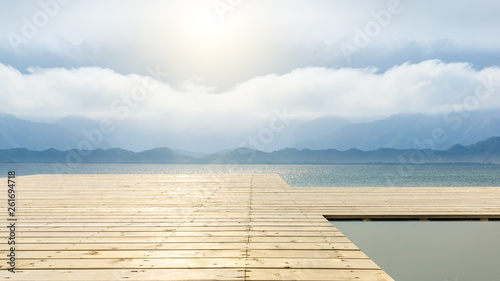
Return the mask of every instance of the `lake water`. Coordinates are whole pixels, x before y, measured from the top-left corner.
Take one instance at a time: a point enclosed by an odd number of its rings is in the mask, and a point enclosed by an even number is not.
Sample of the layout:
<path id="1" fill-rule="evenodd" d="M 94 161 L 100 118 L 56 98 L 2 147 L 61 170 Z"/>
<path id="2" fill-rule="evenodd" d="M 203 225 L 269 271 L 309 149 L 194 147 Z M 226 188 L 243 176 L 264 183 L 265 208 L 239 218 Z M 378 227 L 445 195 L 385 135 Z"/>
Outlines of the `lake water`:
<path id="1" fill-rule="evenodd" d="M 500 281 L 500 244 L 499 240 L 500 222 L 334 222 L 335 225 L 380 266 L 398 281 Z M 18 175 L 66 173 L 95 174 L 222 174 L 226 173 L 239 174 L 279 174 L 291 187 L 325 187 L 398 186 L 442 186 L 446 187 L 461 186 L 500 186 L 500 166 L 460 165 L 304 165 L 218 165 L 96 164 L 82 164 L 69 168 L 60 169 L 51 164 L 0 164 L 0 177 L 6 177 L 8 170 L 15 170 Z"/>
<path id="2" fill-rule="evenodd" d="M 18 175 L 67 173 L 84 174 L 220 174 L 224 173 L 241 174 L 279 174 L 290 186 L 343 187 L 403 186 L 500 186 L 500 166 L 460 165 L 187 165 L 179 164 L 175 165 L 159 164 L 82 164 L 71 167 L 66 165 L 62 168 L 58 168 L 51 164 L 0 164 L 0 177 L 6 177 L 7 170 L 15 170 Z"/>
<path id="3" fill-rule="evenodd" d="M 441 222 L 429 221 L 425 222 L 413 221 L 375 221 L 366 222 L 358 221 L 333 221 L 332 223 L 377 264 L 396 280 L 409 281 L 496 281 L 500 280 L 500 244 L 499 240 L 500 222 L 496 221 L 483 222 L 477 221 L 451 221 Z"/>

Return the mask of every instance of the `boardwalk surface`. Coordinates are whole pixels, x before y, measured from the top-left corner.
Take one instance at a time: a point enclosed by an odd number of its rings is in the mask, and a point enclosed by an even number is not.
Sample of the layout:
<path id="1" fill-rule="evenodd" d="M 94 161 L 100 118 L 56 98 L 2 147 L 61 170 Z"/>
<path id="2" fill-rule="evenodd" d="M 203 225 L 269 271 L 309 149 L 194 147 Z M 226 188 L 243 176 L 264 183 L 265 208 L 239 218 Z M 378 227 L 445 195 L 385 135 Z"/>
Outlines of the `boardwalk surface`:
<path id="1" fill-rule="evenodd" d="M 1 227 L 0 266 L 0 278 L 6 280 L 283 280 L 393 280 L 340 232 L 328 222 L 325 216 L 332 218 L 358 217 L 365 218 L 390 217 L 455 217 L 500 218 L 500 188 L 291 188 L 277 175 L 37 175 L 16 178 L 16 273 L 8 272 L 7 256 L 9 252 L 7 227 Z M 0 190 L 7 198 L 7 187 Z M 6 226 L 8 216 L 4 215 L 3 220 Z"/>

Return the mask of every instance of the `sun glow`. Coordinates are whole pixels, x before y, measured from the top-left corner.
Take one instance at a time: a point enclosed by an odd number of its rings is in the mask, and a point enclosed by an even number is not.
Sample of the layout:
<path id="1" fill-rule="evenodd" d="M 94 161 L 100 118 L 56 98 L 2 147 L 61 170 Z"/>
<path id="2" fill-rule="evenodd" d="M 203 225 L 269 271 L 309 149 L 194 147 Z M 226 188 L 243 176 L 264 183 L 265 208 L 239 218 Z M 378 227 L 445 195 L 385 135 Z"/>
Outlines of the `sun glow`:
<path id="1" fill-rule="evenodd" d="M 153 29 L 163 36 L 154 38 L 154 45 L 147 41 L 139 42 L 144 48 L 143 53 L 148 54 L 152 60 L 174 69 L 182 79 L 193 79 L 206 78 L 207 83 L 220 84 L 224 87 L 232 85 L 223 83 L 230 80 L 235 81 L 255 65 L 266 62 L 261 46 L 265 40 L 257 40 L 260 22 L 253 17 L 248 22 L 249 14 L 239 10 L 228 16 L 225 20 L 221 20 L 212 5 L 201 5 L 196 2 L 182 1 L 175 11 L 171 10 L 165 11 L 165 15 L 157 15 L 163 18 L 162 25 L 152 23 Z"/>
<path id="2" fill-rule="evenodd" d="M 219 45 L 223 44 L 228 35 L 228 29 L 225 23 L 221 21 L 213 14 L 206 10 L 200 10 L 195 13 L 192 13 L 190 18 L 186 27 L 186 31 L 189 35 L 192 44 L 201 44 L 205 47 L 209 47 L 207 45 L 214 47 L 220 47 Z"/>
<path id="3" fill-rule="evenodd" d="M 226 35 L 226 27 L 223 22 L 213 17 L 206 14 L 201 14 L 200 12 L 200 16 L 196 24 L 199 35 L 202 39 L 202 40 L 210 42 L 223 40 Z"/>

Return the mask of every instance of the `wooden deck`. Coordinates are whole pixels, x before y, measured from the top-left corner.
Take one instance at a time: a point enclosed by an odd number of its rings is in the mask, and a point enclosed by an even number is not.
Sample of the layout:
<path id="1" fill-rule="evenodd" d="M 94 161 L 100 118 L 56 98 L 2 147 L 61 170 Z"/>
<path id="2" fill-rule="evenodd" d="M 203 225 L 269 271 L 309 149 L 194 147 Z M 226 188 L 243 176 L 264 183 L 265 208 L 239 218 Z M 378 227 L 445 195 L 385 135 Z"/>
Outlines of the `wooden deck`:
<path id="1" fill-rule="evenodd" d="M 37 175 L 16 178 L 17 201 L 16 226 L 16 273 L 8 272 L 7 258 L 9 229 L 5 226 L 1 228 L 0 265 L 0 278 L 7 280 L 286 280 L 393 280 L 340 232 L 325 218 L 396 218 L 471 217 L 479 219 L 500 218 L 500 188 L 291 188 L 278 175 Z M 7 225 L 7 199 L 0 201 L 4 209 L 3 224 Z M 5 183 L 0 191 L 7 198 L 7 188 Z"/>

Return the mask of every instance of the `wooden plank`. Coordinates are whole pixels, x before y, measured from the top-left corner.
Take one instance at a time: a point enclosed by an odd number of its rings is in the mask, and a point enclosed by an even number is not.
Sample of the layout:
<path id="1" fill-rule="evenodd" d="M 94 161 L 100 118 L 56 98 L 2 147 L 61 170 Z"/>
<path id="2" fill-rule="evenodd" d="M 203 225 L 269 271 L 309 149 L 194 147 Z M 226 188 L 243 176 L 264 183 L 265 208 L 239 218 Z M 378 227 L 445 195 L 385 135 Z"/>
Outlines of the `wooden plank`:
<path id="1" fill-rule="evenodd" d="M 21 245 L 26 244 L 62 244 L 66 243 L 83 244 L 99 244 L 103 243 L 108 244 L 134 244 L 139 243 L 139 244 L 180 243 L 244 243 L 248 241 L 248 238 L 244 237 L 211 237 L 207 236 L 185 237 L 141 237 L 120 236 L 116 237 L 53 237 L 25 238 L 21 237 L 16 239 L 17 243 Z M 7 244 L 8 238 L 0 238 L 0 243 Z"/>
<path id="2" fill-rule="evenodd" d="M 150 259 L 189 258 L 230 258 L 234 257 L 243 258 L 248 256 L 247 251 L 243 249 L 241 250 L 228 249 L 218 250 L 147 250 L 149 251 L 141 250 L 128 251 L 119 249 L 117 250 L 85 251 L 86 250 L 78 251 L 71 250 L 59 251 L 52 250 L 30 251 L 19 251 L 19 259 L 104 259 L 121 259 L 119 258 L 132 259 L 145 258 Z M 7 256 L 8 252 L 2 251 L 0 254 L 0 260 L 8 260 Z M 339 255 L 338 258 L 343 257 Z"/>
<path id="3" fill-rule="evenodd" d="M 255 257 L 259 258 L 266 257 L 285 258 L 289 259 L 294 258 L 312 258 L 316 259 L 331 258 L 336 258 L 363 259 L 368 258 L 362 251 L 350 250 L 335 250 L 331 249 L 319 250 L 313 250 L 309 249 L 305 250 L 285 250 L 282 249 L 278 250 L 247 250 L 247 257 Z"/>
<path id="4" fill-rule="evenodd" d="M 222 242 L 206 243 L 190 242 L 192 243 L 183 242 L 181 243 L 54 243 L 18 244 L 17 250 L 21 251 L 56 250 L 56 251 L 73 250 L 86 250 L 90 251 L 111 250 L 169 250 L 173 249 L 178 250 L 207 250 L 234 249 L 238 250 L 243 249 L 267 249 L 271 250 L 282 249 L 309 249 L 313 250 L 326 249 L 351 250 L 359 250 L 354 244 L 350 243 L 234 243 Z M 3 249 L 5 252 L 5 245 Z"/>
<path id="5" fill-rule="evenodd" d="M 245 280 L 245 269 L 230 268 L 232 269 L 119 269 L 89 270 L 20 270 L 15 273 L 15 278 L 11 273 L 4 271 L 0 271 L 0 277 L 5 280 L 28 281 L 40 280 L 63 281 L 100 280 L 123 280 L 146 281 L 196 281 L 232 280 Z"/>
<path id="6" fill-rule="evenodd" d="M 393 280 L 391 277 L 381 270 L 356 270 L 334 269 L 248 269 L 246 273 L 246 280 L 263 280 L 319 280 L 338 281 L 353 280 L 382 281 Z"/>
<path id="7" fill-rule="evenodd" d="M 235 257 L 229 258 L 167 258 L 158 259 L 119 258 L 111 259 L 106 258 L 94 259 L 87 259 L 83 262 L 79 259 L 20 259 L 16 266 L 19 270 L 28 269 L 123 269 L 171 269 L 194 268 L 278 268 L 309 268 L 352 269 L 366 270 L 369 269 L 380 269 L 371 259 L 338 259 L 334 258 L 322 259 L 297 258 L 293 259 L 261 258 L 251 258 L 251 259 Z M 8 266 L 0 264 L 0 270 L 4 269 Z"/>
<path id="8" fill-rule="evenodd" d="M 325 218 L 362 218 L 366 219 L 450 217 L 483 219 L 500 217 L 500 188 L 363 188 L 291 188 L 277 175 L 35 175 L 17 178 L 17 199 L 16 246 L 18 274 L 7 273 L 7 228 L 0 228 L 0 278 L 15 280 L 381 280 L 388 281 L 393 280 Z M 0 186 L 0 192 L 6 192 L 5 186 Z M 4 213 L 0 215 L 5 221 L 8 217 Z"/>
<path id="9" fill-rule="evenodd" d="M 120 231 L 87 231 L 67 231 L 63 230 L 57 231 L 50 231 L 48 230 L 42 231 L 38 229 L 34 230 L 21 229 L 24 231 L 21 234 L 16 236 L 20 238 L 39 238 L 46 237 L 59 238 L 70 237 L 74 238 L 101 237 L 128 237 L 130 238 L 135 237 L 145 239 L 158 239 L 155 237 L 237 237 L 248 236 L 253 238 L 262 237 L 338 237 L 345 237 L 341 232 L 337 231 L 326 232 L 300 231 L 227 231 L 192 231 L 167 231 Z M 0 233 L 8 234 L 6 230 Z"/>

